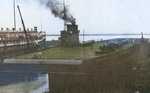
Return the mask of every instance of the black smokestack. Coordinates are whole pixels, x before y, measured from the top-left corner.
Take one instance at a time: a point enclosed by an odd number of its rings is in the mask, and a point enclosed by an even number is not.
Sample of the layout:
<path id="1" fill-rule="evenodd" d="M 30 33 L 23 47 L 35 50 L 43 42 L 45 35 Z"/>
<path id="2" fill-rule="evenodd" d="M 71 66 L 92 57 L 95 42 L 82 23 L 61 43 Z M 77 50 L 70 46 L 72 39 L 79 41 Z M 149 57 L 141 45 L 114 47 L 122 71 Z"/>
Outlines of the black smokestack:
<path id="1" fill-rule="evenodd" d="M 43 1 L 39 1 L 46 6 L 46 7 L 50 9 L 52 14 L 56 17 L 58 17 L 63 20 L 66 20 L 68 22 L 72 22 L 70 23 L 75 24 L 76 19 L 71 15 L 73 14 L 70 14 L 68 9 L 67 8 L 63 6 L 63 2 L 62 4 L 56 0 L 41 0 Z M 67 15 L 64 15 L 64 11 L 65 9 L 65 14 Z"/>

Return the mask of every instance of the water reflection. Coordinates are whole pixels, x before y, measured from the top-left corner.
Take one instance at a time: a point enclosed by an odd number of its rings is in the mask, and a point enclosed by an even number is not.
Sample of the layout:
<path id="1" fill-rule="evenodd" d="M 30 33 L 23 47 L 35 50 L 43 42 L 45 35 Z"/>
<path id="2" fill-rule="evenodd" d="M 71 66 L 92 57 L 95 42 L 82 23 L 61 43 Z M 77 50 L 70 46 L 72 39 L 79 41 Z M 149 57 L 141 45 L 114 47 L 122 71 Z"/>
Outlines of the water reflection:
<path id="1" fill-rule="evenodd" d="M 49 87 L 47 86 L 49 86 L 48 81 L 48 74 L 31 73 L 17 72 L 9 72 L 1 71 L 0 74 L 0 89 L 1 93 L 42 93 L 48 91 Z"/>

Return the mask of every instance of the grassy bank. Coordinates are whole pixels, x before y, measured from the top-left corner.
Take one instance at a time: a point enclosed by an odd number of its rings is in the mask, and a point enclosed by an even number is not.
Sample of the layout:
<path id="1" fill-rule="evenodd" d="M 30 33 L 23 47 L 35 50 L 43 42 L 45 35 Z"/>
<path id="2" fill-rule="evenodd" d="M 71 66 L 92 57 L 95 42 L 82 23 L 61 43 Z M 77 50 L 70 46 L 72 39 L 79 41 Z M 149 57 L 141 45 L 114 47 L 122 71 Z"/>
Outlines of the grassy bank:
<path id="1" fill-rule="evenodd" d="M 50 93 L 135 93 L 136 90 L 138 90 L 142 93 L 150 93 L 150 91 L 149 66 L 146 68 L 138 68 L 137 65 L 137 56 L 139 48 L 139 44 L 138 46 L 131 47 L 127 49 L 106 55 L 90 59 L 84 60 L 82 65 L 80 66 L 59 65 L 52 65 L 50 68 L 52 67 L 56 69 L 60 69 L 65 72 L 72 73 L 72 74 L 50 74 L 51 81 L 50 82 L 51 89 Z M 73 74 L 74 73 L 79 73 L 77 74 Z M 84 73 L 85 74 L 80 74 L 80 73 Z M 137 67 L 136 69 L 134 68 Z"/>
<path id="2" fill-rule="evenodd" d="M 83 59 L 95 57 L 95 51 L 99 51 L 99 46 L 103 44 L 93 44 L 93 49 L 91 49 L 91 46 L 89 46 L 85 47 L 85 50 L 82 46 L 70 47 L 56 47 L 52 48 L 42 51 L 41 52 L 42 58 L 45 59 Z M 23 59 L 28 58 L 32 58 L 33 55 L 35 55 L 39 56 L 39 52 L 35 52 L 37 53 L 33 53 L 20 56 L 15 57 L 13 58 L 18 58 L 19 60 L 19 58 Z"/>
<path id="3" fill-rule="evenodd" d="M 104 44 L 100 43 L 98 44 L 93 44 L 93 48 L 92 46 L 86 46 L 85 48 L 81 46 L 69 47 L 55 47 L 51 48 L 41 51 L 41 58 L 44 59 L 74 59 L 79 60 L 91 58 L 98 56 L 100 55 L 95 55 L 95 51 L 100 51 L 99 46 L 101 46 Z M 13 57 L 14 58 L 21 59 L 25 59 L 29 58 L 29 59 L 33 58 L 33 55 L 35 55 L 39 56 L 39 52 L 34 52 L 36 53 L 26 54 L 21 56 Z M 126 45 L 125 45 L 121 48 L 123 49 L 117 49 L 117 51 L 118 51 L 129 48 L 130 47 L 134 45 L 132 44 L 128 44 Z"/>

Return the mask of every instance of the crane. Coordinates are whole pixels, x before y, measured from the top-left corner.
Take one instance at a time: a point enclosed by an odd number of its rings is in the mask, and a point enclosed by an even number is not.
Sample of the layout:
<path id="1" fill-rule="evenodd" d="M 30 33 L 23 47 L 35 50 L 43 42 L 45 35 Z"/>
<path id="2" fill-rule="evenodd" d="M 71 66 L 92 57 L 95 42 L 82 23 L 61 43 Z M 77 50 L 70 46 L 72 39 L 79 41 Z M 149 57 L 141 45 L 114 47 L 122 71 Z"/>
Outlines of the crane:
<path id="1" fill-rule="evenodd" d="M 27 48 L 30 48 L 29 41 L 27 33 L 23 19 L 21 13 L 19 6 L 20 5 L 17 5 L 18 9 L 21 19 L 24 31 L 27 42 Z"/>

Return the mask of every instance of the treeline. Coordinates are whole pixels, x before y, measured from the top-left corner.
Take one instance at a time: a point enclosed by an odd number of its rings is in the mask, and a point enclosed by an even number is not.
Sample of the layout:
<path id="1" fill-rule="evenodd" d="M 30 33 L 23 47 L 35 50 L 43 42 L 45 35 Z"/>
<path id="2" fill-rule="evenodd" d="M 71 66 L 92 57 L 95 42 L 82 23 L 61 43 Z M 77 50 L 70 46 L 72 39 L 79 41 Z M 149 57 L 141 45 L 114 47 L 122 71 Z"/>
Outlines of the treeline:
<path id="1" fill-rule="evenodd" d="M 129 41 L 123 41 L 122 43 L 119 43 L 117 44 L 117 43 L 109 43 L 109 44 L 103 44 L 103 46 L 100 46 L 99 48 L 101 51 L 99 52 L 100 54 L 106 54 L 107 53 L 113 52 L 116 51 L 117 49 L 122 48 L 123 45 L 125 45 L 129 43 Z M 97 53 L 98 53 L 98 52 Z"/>
<path id="2" fill-rule="evenodd" d="M 53 46 L 62 46 L 59 44 L 61 44 L 60 40 L 53 40 L 49 41 L 46 41 L 46 47 Z M 93 40 L 89 40 L 91 41 L 82 42 L 84 43 L 79 43 L 79 45 L 67 45 L 67 47 L 70 46 L 82 46 L 86 47 L 87 46 L 92 46 L 90 45 L 94 44 L 95 41 Z"/>
<path id="3" fill-rule="evenodd" d="M 116 49 L 122 48 L 122 44 L 111 43 L 106 45 L 104 43 L 104 45 L 99 47 L 99 49 L 102 51 L 99 53 L 103 54 L 112 52 L 116 51 Z"/>
<path id="4" fill-rule="evenodd" d="M 90 40 L 92 41 L 83 42 L 81 45 L 85 47 L 88 46 L 92 46 L 90 45 L 94 44 L 95 41 L 94 40 Z"/>
<path id="5" fill-rule="evenodd" d="M 46 41 L 46 45 L 47 47 L 50 46 L 59 46 L 60 45 L 60 41 L 58 40 L 52 40 L 50 41 Z"/>

